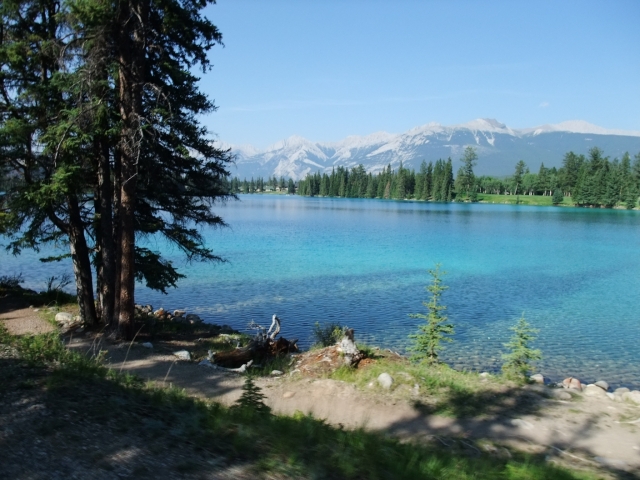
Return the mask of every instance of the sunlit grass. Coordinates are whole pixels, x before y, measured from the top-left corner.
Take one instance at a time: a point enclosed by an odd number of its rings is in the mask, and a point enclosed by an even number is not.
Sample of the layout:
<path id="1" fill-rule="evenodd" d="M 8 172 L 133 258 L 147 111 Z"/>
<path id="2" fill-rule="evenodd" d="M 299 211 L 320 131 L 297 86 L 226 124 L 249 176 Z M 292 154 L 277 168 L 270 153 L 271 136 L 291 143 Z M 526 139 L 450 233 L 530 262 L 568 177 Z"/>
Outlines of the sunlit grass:
<path id="1" fill-rule="evenodd" d="M 484 194 L 478 193 L 478 199 L 480 202 L 501 204 L 514 204 L 527 205 L 548 206 L 552 206 L 552 196 L 532 195 L 508 195 Z M 571 197 L 563 197 L 563 202 L 559 205 L 568 206 L 574 206 Z"/>

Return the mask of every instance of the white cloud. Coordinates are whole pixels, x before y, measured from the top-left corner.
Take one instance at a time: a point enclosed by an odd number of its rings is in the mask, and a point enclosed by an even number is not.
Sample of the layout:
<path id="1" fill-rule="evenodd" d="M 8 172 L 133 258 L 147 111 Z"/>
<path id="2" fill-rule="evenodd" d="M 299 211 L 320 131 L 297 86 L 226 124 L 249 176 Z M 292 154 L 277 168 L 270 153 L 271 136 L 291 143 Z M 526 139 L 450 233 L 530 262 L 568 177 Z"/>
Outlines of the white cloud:
<path id="1" fill-rule="evenodd" d="M 550 103 L 547 101 L 543 101 L 540 105 L 539 103 L 539 108 L 546 108 L 550 106 Z"/>

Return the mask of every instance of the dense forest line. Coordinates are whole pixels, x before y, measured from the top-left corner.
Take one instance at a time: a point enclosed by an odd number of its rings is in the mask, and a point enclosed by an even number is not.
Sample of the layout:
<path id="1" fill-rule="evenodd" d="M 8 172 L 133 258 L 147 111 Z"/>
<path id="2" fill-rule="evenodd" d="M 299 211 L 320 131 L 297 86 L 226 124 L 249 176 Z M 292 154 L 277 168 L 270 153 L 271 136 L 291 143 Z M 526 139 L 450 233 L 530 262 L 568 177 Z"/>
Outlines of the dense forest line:
<path id="1" fill-rule="evenodd" d="M 418 171 L 404 168 L 401 163 L 397 170 L 392 170 L 390 164 L 377 174 L 367 173 L 363 164 L 349 169 L 342 166 L 334 168 L 330 174 L 317 172 L 309 174 L 296 184 L 291 180 L 272 178 L 265 180 L 261 178 L 241 181 L 236 178 L 232 179 L 230 187 L 233 193 L 253 193 L 269 191 L 285 191 L 306 196 L 357 198 L 408 199 L 439 201 L 477 201 L 480 194 L 533 195 L 552 196 L 554 205 L 561 203 L 564 197 L 570 197 L 576 206 L 616 207 L 623 206 L 629 209 L 636 207 L 640 193 L 640 152 L 632 159 L 628 152 L 619 159 L 610 159 L 597 147 L 590 149 L 587 155 L 578 155 L 571 151 L 565 154 L 561 168 L 546 168 L 542 162 L 537 173 L 532 172 L 522 159 L 516 165 L 513 175 L 503 178 L 491 176 L 476 176 L 472 169 L 477 163 L 476 150 L 468 146 L 460 160 L 461 165 L 454 177 L 452 159 L 439 159 L 435 163 L 423 161 Z"/>

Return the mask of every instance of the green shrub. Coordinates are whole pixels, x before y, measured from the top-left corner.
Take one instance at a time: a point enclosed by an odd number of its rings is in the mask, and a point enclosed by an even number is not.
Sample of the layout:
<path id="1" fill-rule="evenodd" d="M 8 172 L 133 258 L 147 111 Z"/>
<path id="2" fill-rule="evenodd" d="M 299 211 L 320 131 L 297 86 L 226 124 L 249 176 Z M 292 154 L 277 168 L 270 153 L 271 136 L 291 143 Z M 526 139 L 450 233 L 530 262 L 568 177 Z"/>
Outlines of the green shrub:
<path id="1" fill-rule="evenodd" d="M 24 280 L 22 273 L 11 275 L 4 275 L 0 276 L 0 289 L 5 290 L 13 290 L 17 289 Z"/>
<path id="2" fill-rule="evenodd" d="M 337 323 L 327 323 L 320 325 L 319 322 L 315 322 L 312 334 L 315 341 L 315 346 L 326 347 L 333 345 L 340 341 L 340 340 L 344 334 L 345 327 Z"/>

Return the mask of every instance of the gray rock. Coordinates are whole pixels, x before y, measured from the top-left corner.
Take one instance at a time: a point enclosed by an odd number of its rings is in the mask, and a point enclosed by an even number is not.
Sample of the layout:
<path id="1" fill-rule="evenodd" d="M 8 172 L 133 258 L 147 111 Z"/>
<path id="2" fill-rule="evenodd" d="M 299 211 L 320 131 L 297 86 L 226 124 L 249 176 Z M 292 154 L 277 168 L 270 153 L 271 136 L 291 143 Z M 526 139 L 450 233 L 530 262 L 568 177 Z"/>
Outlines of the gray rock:
<path id="1" fill-rule="evenodd" d="M 185 350 L 180 350 L 182 351 L 177 351 L 172 354 L 181 360 L 191 360 L 191 357 L 189 352 Z"/>
<path id="2" fill-rule="evenodd" d="M 614 392 L 614 394 L 618 394 L 621 396 L 625 393 L 630 392 L 630 389 L 626 387 L 619 387 L 621 388 L 617 388 Z"/>
<path id="3" fill-rule="evenodd" d="M 608 397 L 612 400 L 616 400 L 616 396 L 613 393 L 609 392 L 605 392 Z"/>
<path id="4" fill-rule="evenodd" d="M 292 398 L 295 394 L 295 392 L 288 391 L 283 393 L 282 397 L 286 399 L 288 398 Z"/>
<path id="5" fill-rule="evenodd" d="M 196 314 L 190 314 L 186 315 L 186 320 L 190 323 L 198 323 L 202 322 L 202 319 Z"/>
<path id="6" fill-rule="evenodd" d="M 551 396 L 556 399 L 559 400 L 563 400 L 568 401 L 572 399 L 572 398 L 571 394 L 563 390 L 551 390 Z"/>
<path id="7" fill-rule="evenodd" d="M 609 390 L 609 386 L 607 382 L 602 380 L 599 381 L 595 382 L 594 386 L 595 385 L 603 389 L 605 392 Z"/>
<path id="8" fill-rule="evenodd" d="M 530 380 L 535 383 L 542 384 L 546 383 L 545 382 L 545 378 L 542 374 L 538 373 L 530 376 Z"/>
<path id="9" fill-rule="evenodd" d="M 387 372 L 380 374 L 377 379 L 378 384 L 383 388 L 388 390 L 389 389 L 390 389 L 393 383 L 393 379 Z"/>
<path id="10" fill-rule="evenodd" d="M 160 317 L 164 316 L 165 312 L 166 311 L 162 308 L 160 308 L 154 312 L 153 313 L 155 316 Z"/>
<path id="11" fill-rule="evenodd" d="M 515 426 L 523 428 L 527 430 L 531 430 L 534 429 L 534 425 L 522 419 L 517 418 L 511 420 L 510 423 Z"/>
<path id="12" fill-rule="evenodd" d="M 283 375 L 284 372 L 283 372 L 279 370 L 272 370 L 270 374 L 272 376 L 279 376 Z"/>
<path id="13" fill-rule="evenodd" d="M 145 342 L 141 343 L 141 346 L 145 348 L 152 349 L 153 347 L 152 343 L 148 342 Z"/>
<path id="14" fill-rule="evenodd" d="M 586 396 L 592 397 L 596 397 L 607 398 L 606 392 L 601 388 L 593 384 L 588 384 L 584 389 L 583 391 Z"/>
<path id="15" fill-rule="evenodd" d="M 570 377 L 565 379 L 562 383 L 564 388 L 581 391 L 583 390 L 583 386 L 579 380 L 576 378 Z"/>
<path id="16" fill-rule="evenodd" d="M 622 398 L 625 402 L 626 401 L 640 405 L 640 391 L 636 390 L 633 391 L 622 393 Z"/>
<path id="17" fill-rule="evenodd" d="M 485 378 L 491 377 L 489 376 L 491 375 L 487 372 L 483 372 L 479 374 L 480 377 Z"/>
<path id="18" fill-rule="evenodd" d="M 185 315 L 186 313 L 186 311 L 184 310 L 174 310 L 173 315 L 175 317 L 181 317 Z"/>
<path id="19" fill-rule="evenodd" d="M 74 317 L 71 313 L 65 312 L 60 312 L 56 314 L 55 319 L 56 322 L 61 324 L 65 324 L 71 323 L 74 321 Z"/>
<path id="20" fill-rule="evenodd" d="M 606 466 L 624 470 L 627 469 L 627 463 L 622 460 L 609 458 L 605 457 L 595 456 L 594 460 L 601 464 Z"/>

